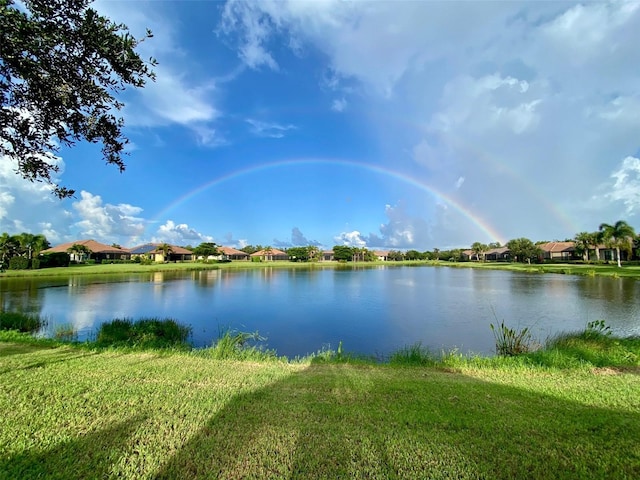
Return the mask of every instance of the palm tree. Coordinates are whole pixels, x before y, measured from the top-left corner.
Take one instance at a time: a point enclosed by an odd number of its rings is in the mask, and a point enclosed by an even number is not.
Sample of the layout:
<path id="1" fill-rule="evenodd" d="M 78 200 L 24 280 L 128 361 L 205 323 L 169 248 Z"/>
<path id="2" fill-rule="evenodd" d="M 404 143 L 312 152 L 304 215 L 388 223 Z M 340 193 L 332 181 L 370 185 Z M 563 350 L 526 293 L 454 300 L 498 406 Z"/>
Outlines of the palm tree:
<path id="1" fill-rule="evenodd" d="M 12 236 L 5 232 L 0 237 L 0 268 L 3 268 L 6 264 L 7 261 L 17 253 L 19 247 L 19 243 L 16 237 Z"/>
<path id="2" fill-rule="evenodd" d="M 600 262 L 600 249 L 599 247 L 603 239 L 602 236 L 602 232 L 599 231 L 595 232 L 589 233 L 590 237 L 591 246 L 593 246 L 595 253 L 596 257 L 596 261 Z"/>
<path id="3" fill-rule="evenodd" d="M 169 258 L 171 253 L 173 252 L 173 248 L 170 244 L 166 243 L 161 243 L 157 248 L 157 250 L 161 252 L 163 256 L 163 261 L 168 261 Z"/>
<path id="4" fill-rule="evenodd" d="M 80 244 L 74 244 L 66 250 L 67 252 L 77 257 L 77 262 L 82 262 L 85 254 L 88 258 L 90 258 L 91 251 L 86 245 Z"/>
<path id="5" fill-rule="evenodd" d="M 46 248 L 48 248 L 49 244 L 44 235 L 40 234 L 33 234 L 24 232 L 17 236 L 17 239 L 20 245 L 23 254 L 26 254 L 27 259 L 31 259 L 39 254 L 39 252 Z"/>
<path id="6" fill-rule="evenodd" d="M 475 242 L 471 247 L 472 250 L 475 255 L 477 260 L 480 260 L 480 256 L 482 255 L 482 260 L 484 263 L 485 259 L 485 255 L 488 249 L 489 249 L 487 245 L 479 242 Z"/>
<path id="7" fill-rule="evenodd" d="M 271 246 L 266 246 L 263 250 L 263 257 L 265 261 L 272 261 L 273 259 L 273 254 L 272 256 L 273 250 Z"/>
<path id="8" fill-rule="evenodd" d="M 592 234 L 588 232 L 579 232 L 574 238 L 575 247 L 577 252 L 582 254 L 583 260 L 588 261 L 589 259 L 589 250 L 593 242 Z"/>
<path id="9" fill-rule="evenodd" d="M 621 267 L 620 250 L 621 248 L 627 251 L 631 250 L 632 241 L 636 234 L 633 228 L 626 221 L 619 220 L 613 225 L 604 223 L 600 225 L 599 230 L 602 234 L 603 239 L 607 242 L 608 245 L 615 247 L 617 259 L 618 267 Z"/>

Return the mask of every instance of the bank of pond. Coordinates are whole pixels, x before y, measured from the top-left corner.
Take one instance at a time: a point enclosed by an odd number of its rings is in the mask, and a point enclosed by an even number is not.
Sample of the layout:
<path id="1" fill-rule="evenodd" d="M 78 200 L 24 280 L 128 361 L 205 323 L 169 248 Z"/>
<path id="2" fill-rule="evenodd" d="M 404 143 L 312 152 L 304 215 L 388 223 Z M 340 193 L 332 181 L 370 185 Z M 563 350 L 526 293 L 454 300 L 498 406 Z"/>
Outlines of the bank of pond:
<path id="1" fill-rule="evenodd" d="M 379 355 L 373 356 L 351 351 L 340 342 L 335 349 L 325 347 L 303 357 L 287 358 L 264 346 L 265 338 L 258 332 L 245 332 L 229 329 L 221 330 L 217 339 L 208 347 L 194 348 L 189 341 L 192 328 L 173 319 L 148 318 L 135 320 L 124 318 L 102 323 L 93 340 L 77 341 L 77 334 L 71 325 L 58 325 L 52 338 L 38 337 L 36 333 L 46 325 L 47 321 L 36 316 L 17 312 L 0 312 L 0 340 L 25 342 L 53 346 L 70 345 L 89 350 L 121 349 L 135 351 L 154 351 L 190 353 L 217 359 L 298 362 L 313 361 L 350 362 L 377 364 L 383 363 L 430 366 L 453 364 L 460 362 L 501 362 L 500 358 L 519 358 L 519 362 L 550 367 L 590 366 L 595 367 L 637 367 L 640 363 L 640 336 L 620 337 L 612 334 L 609 326 L 602 320 L 588 322 L 582 331 L 561 333 L 542 342 L 533 337 L 528 328 L 511 328 L 503 322 L 489 325 L 495 340 L 495 355 L 463 354 L 455 350 L 435 352 L 418 342 L 398 349 L 383 357 Z"/>

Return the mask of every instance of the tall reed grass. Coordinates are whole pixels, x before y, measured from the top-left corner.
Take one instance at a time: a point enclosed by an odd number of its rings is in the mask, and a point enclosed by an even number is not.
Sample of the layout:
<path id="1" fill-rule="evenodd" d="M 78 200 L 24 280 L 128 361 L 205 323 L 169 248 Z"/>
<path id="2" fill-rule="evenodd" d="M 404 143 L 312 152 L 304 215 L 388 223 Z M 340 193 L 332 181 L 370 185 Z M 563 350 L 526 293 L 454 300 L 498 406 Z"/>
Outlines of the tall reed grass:
<path id="1" fill-rule="evenodd" d="M 145 318 L 135 321 L 128 318 L 123 318 L 104 323 L 101 326 L 96 339 L 97 346 L 133 346 L 147 348 L 189 347 L 187 340 L 191 333 L 191 327 L 183 325 L 172 319 Z"/>
<path id="2" fill-rule="evenodd" d="M 19 312 L 0 312 L 0 330 L 16 330 L 21 332 L 30 333 L 36 332 L 48 323 L 46 319 L 36 314 L 27 314 Z"/>

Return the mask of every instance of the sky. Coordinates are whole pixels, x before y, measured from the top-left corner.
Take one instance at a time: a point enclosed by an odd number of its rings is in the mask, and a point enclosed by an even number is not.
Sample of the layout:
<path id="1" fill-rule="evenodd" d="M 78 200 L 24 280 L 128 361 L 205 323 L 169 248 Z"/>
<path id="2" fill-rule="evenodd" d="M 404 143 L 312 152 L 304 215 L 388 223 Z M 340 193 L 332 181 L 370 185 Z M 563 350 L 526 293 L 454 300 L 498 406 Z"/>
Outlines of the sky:
<path id="1" fill-rule="evenodd" d="M 58 151 L 59 183 L 76 190 L 75 198 L 59 201 L 45 184 L 27 182 L 17 175 L 11 159 L 0 158 L 0 231 L 43 233 L 52 244 L 82 239 L 132 246 L 152 241 L 194 246 L 205 241 L 235 247 L 260 244 L 275 247 L 349 245 L 374 249 L 446 249 L 526 237 L 535 241 L 571 239 L 579 231 L 596 231 L 601 223 L 623 220 L 640 229 L 640 2 L 563 2 L 311 1 L 190 1 L 97 1 L 92 7 L 117 22 L 123 22 L 140 38 L 148 27 L 155 35 L 138 46 L 140 55 L 157 59 L 156 81 L 122 94 L 125 133 L 130 141 L 124 174 L 102 161 L 98 146 L 84 143 Z"/>

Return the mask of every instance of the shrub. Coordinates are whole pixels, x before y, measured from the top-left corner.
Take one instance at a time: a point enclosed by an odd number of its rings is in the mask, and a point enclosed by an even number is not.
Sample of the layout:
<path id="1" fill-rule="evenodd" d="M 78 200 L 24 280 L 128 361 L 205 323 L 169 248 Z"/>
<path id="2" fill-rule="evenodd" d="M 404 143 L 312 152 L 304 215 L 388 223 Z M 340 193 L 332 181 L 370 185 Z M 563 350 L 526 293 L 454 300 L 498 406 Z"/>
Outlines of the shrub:
<path id="1" fill-rule="evenodd" d="M 35 332 L 48 323 L 38 315 L 21 313 L 19 312 L 0 312 L 0 330 L 16 330 L 22 332 Z"/>
<path id="2" fill-rule="evenodd" d="M 266 338 L 260 336 L 258 332 L 242 332 L 227 330 L 223 332 L 221 331 L 218 339 L 213 346 L 205 350 L 205 354 L 212 358 L 220 360 L 232 359 L 239 360 L 258 360 L 277 359 L 276 351 L 268 350 L 263 348 L 257 344 L 266 340 Z"/>
<path id="3" fill-rule="evenodd" d="M 39 269 L 40 267 L 41 262 L 40 259 L 36 258 L 33 258 L 31 261 L 31 268 L 34 269 Z"/>
<path id="4" fill-rule="evenodd" d="M 406 346 L 395 352 L 390 356 L 389 363 L 401 365 L 419 365 L 423 366 L 428 365 L 434 365 L 436 361 L 435 357 L 429 349 L 419 342 L 409 346 Z"/>
<path id="5" fill-rule="evenodd" d="M 24 270 L 28 269 L 29 265 L 29 260 L 25 257 L 17 256 L 10 258 L 9 265 L 9 269 L 12 270 Z"/>
<path id="6" fill-rule="evenodd" d="M 98 332 L 96 343 L 100 346 L 136 346 L 148 348 L 161 348 L 181 346 L 185 346 L 187 339 L 191 333 L 191 327 L 182 325 L 172 319 L 159 320 L 155 318 L 141 319 L 135 322 L 130 319 L 124 318 L 111 321 L 102 324 Z"/>
<path id="7" fill-rule="evenodd" d="M 496 327 L 492 324 L 489 325 L 494 335 L 496 346 L 496 354 L 503 356 L 514 356 L 527 353 L 533 350 L 533 340 L 530 332 L 528 328 L 525 328 L 519 331 L 509 328 L 502 322 Z"/>
<path id="8" fill-rule="evenodd" d="M 40 267 L 42 268 L 65 267 L 69 265 L 70 261 L 70 254 L 63 252 L 56 252 L 54 253 L 42 254 L 39 259 L 40 261 Z"/>

